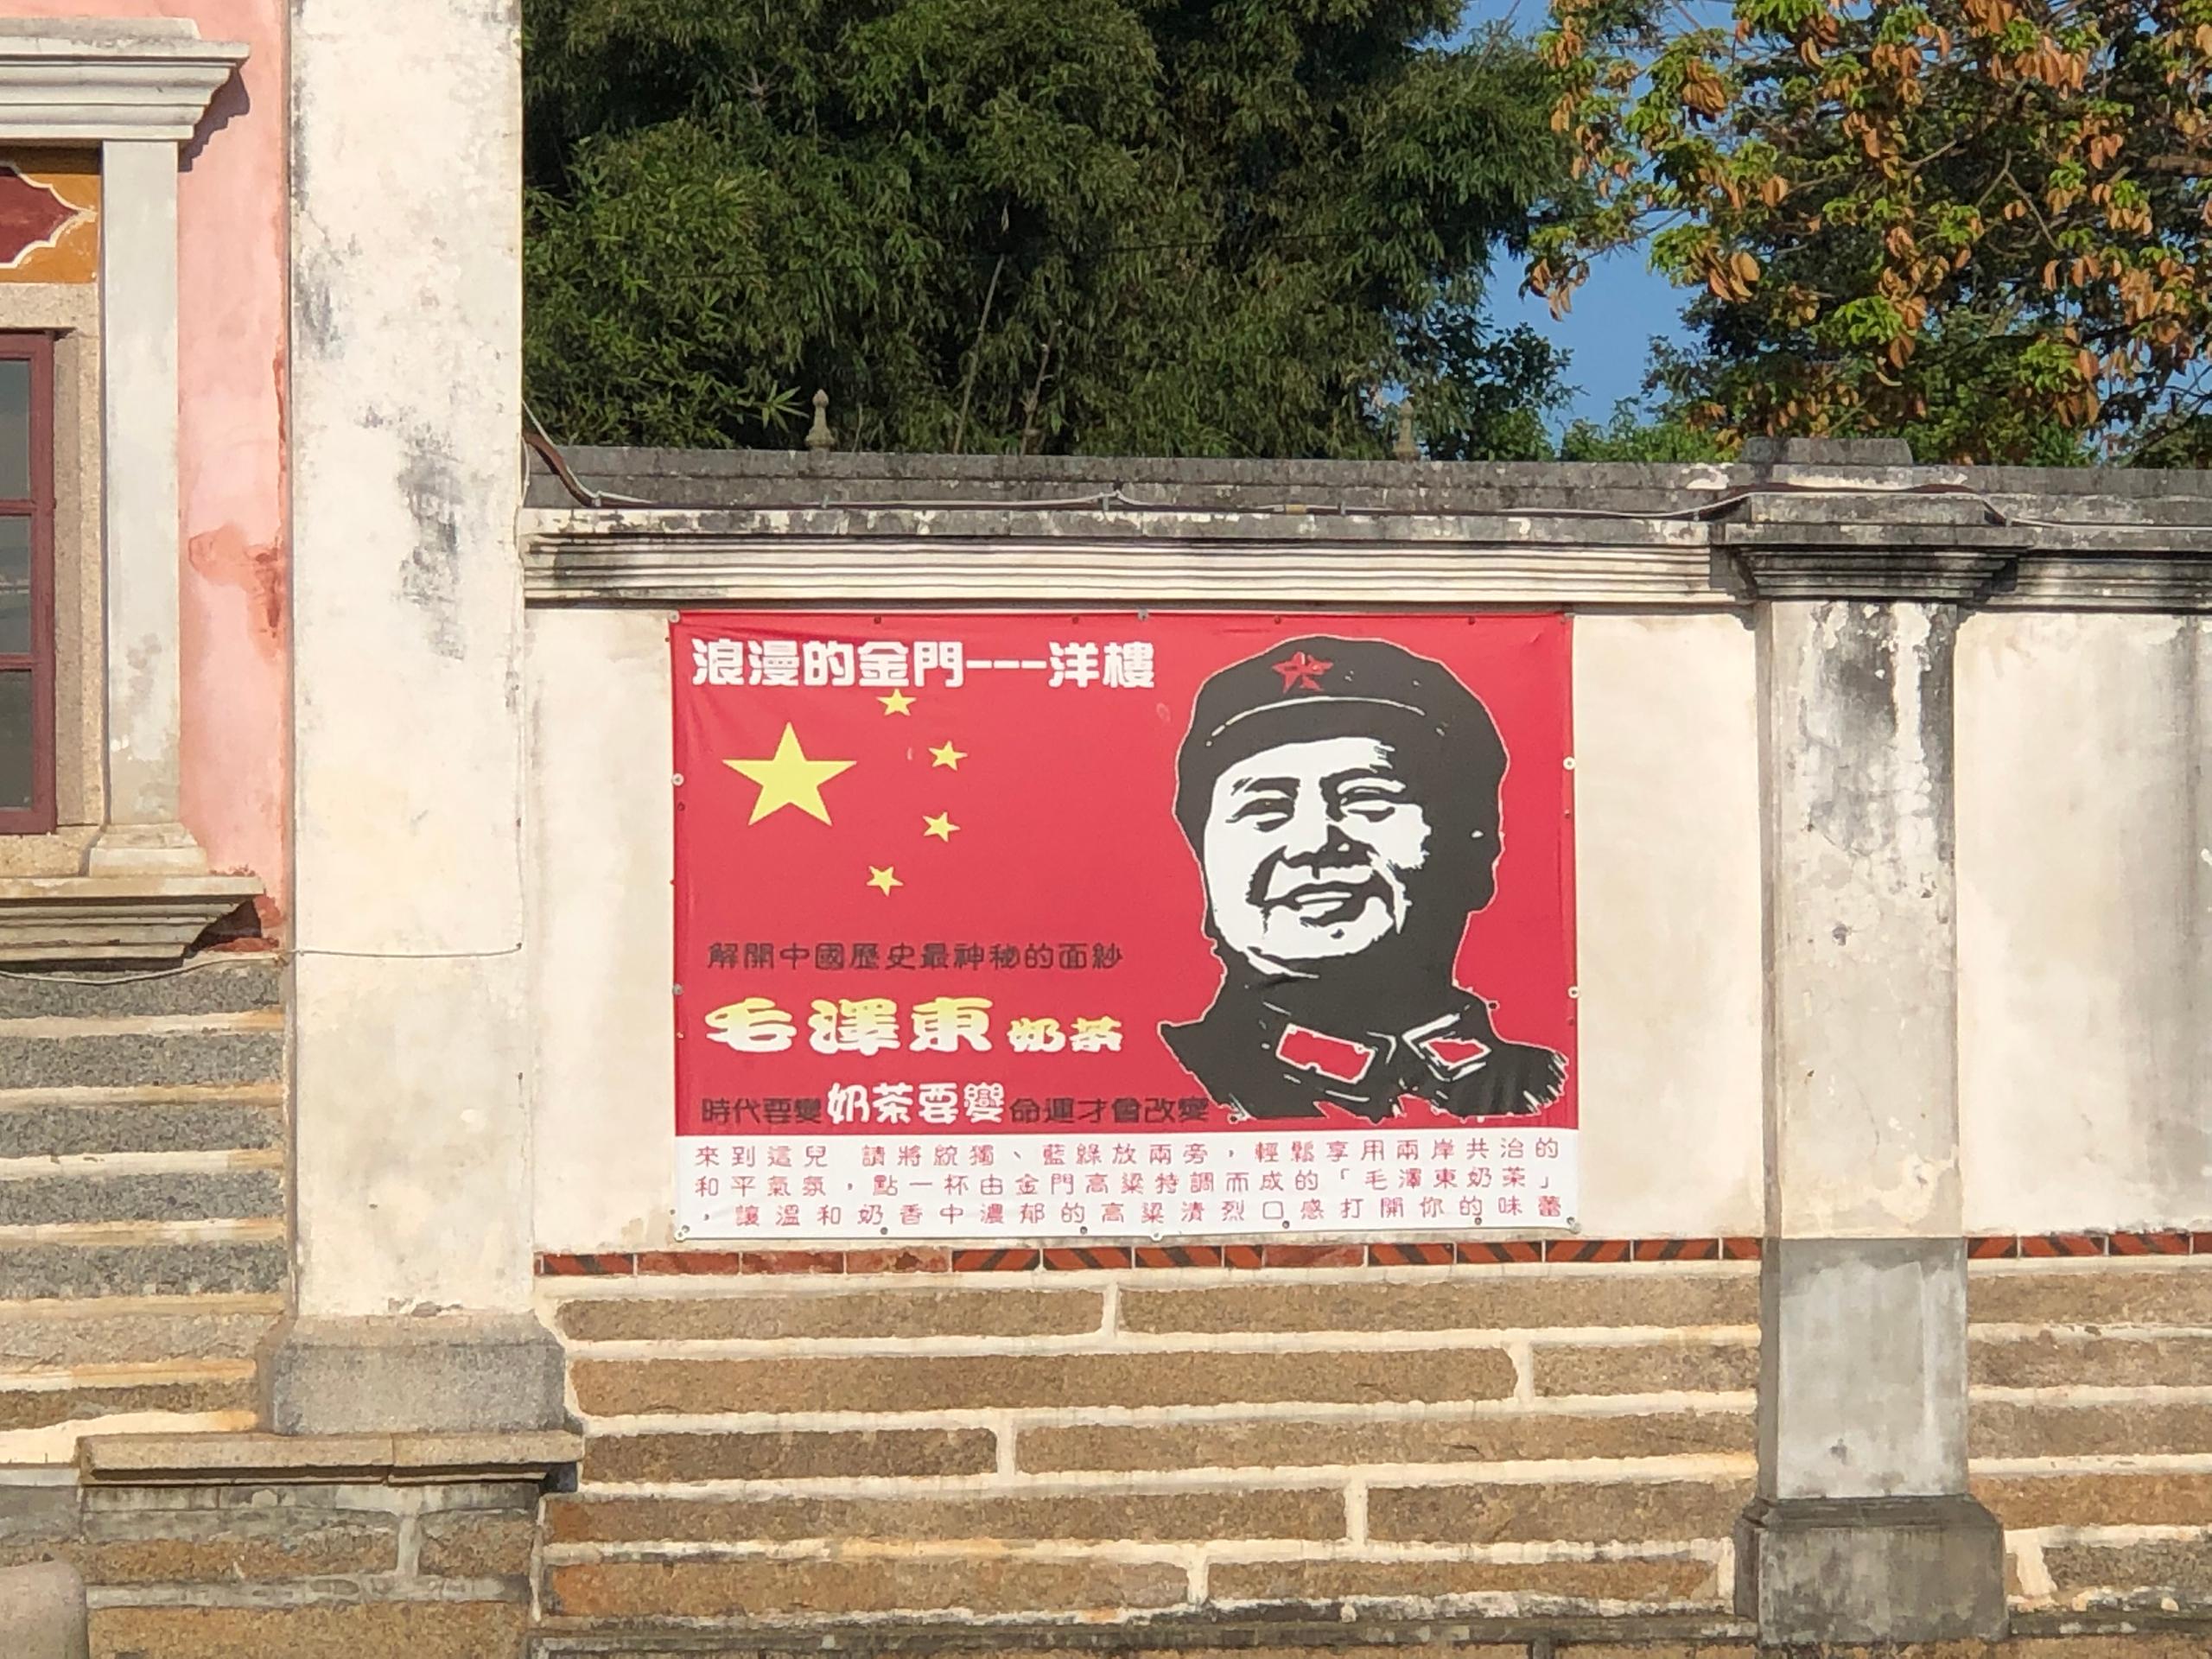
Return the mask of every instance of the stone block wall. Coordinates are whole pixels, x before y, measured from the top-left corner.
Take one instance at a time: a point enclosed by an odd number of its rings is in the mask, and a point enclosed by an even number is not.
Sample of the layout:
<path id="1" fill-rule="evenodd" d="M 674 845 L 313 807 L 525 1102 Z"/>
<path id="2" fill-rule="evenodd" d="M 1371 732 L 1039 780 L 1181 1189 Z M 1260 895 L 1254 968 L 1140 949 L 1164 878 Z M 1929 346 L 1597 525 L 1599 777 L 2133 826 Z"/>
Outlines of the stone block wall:
<path id="1" fill-rule="evenodd" d="M 1732 1524 L 1752 1491 L 1758 1329 L 1756 1243 L 1708 1240 L 1550 1245 L 1615 1260 L 1543 1262 L 1535 1244 L 1384 1245 L 1313 1250 L 1313 1267 L 1141 1267 L 1178 1252 L 902 1252 L 745 1256 L 703 1252 L 546 1258 L 540 1305 L 569 1351 L 571 1403 L 588 1436 L 577 1491 L 548 1499 L 539 1577 L 543 1640 L 694 1628 L 901 1624 L 969 1617 L 1021 1622 L 1463 1618 L 1610 1621 L 1624 1640 L 1650 1621 L 1731 1620 Z M 2212 1255 L 2190 1255 L 2189 1235 L 1979 1241 L 1971 1278 L 1973 1491 L 2006 1525 L 2010 1596 L 2018 1618 L 2212 1615 L 2212 1406 L 2199 1379 L 2212 1339 Z"/>
<path id="2" fill-rule="evenodd" d="M 245 1478 L 232 1482 L 94 1484 L 0 1490 L 0 1565 L 50 1558 L 71 1561 L 86 1580 L 93 1659 L 259 1659 L 260 1656 L 349 1654 L 362 1659 L 490 1659 L 520 1654 L 529 1619 L 529 1578 L 539 1491 L 535 1482 L 493 1481 L 394 1484 L 368 1478 L 329 1482 Z"/>
<path id="3" fill-rule="evenodd" d="M 994 1618 L 1241 1611 L 1290 1603 L 1437 1608 L 1726 1609 L 1730 1525 L 1751 1493 L 1758 1264 L 1744 1260 L 1595 1266 L 1499 1262 L 1442 1266 L 753 1274 L 737 1259 L 698 1258 L 729 1274 L 662 1274 L 683 1258 L 647 1256 L 633 1276 L 543 1278 L 544 1309 L 570 1351 L 572 1402 L 588 1433 L 578 1491 L 549 1499 L 541 1593 L 550 1627 L 715 1619 L 778 1622 L 966 1613 Z M 1312 1255 L 1361 1261 L 1357 1247 Z"/>
<path id="4" fill-rule="evenodd" d="M 2212 1393 L 2204 1384 L 2212 1349 L 2212 1255 L 2113 1257 L 2088 1255 L 2055 1261 L 1978 1261 L 1969 1276 L 1970 1446 L 1974 1491 L 2005 1525 L 2012 1603 L 2019 1609 L 2212 1613 Z M 2104 1241 L 2075 1236 L 2075 1243 L 2096 1248 Z"/>
<path id="5" fill-rule="evenodd" d="M 288 1277 L 282 969 L 274 957 L 207 954 L 156 973 L 9 974 L 0 979 L 0 1465 L 67 1462 L 81 1433 L 114 1429 L 246 1429 L 257 1421 L 256 1350 L 283 1313 Z"/>

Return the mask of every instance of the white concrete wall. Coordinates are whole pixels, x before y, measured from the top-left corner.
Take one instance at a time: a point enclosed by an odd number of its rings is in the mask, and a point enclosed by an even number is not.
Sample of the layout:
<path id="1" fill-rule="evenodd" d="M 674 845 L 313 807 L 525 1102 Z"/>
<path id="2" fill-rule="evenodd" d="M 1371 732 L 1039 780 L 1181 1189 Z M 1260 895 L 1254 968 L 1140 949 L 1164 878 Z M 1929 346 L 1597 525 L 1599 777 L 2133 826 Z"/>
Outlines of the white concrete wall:
<path id="1" fill-rule="evenodd" d="M 1660 1237 L 1758 1234 L 1763 1224 L 1761 913 L 1755 649 L 1752 631 L 1734 615 L 1581 616 L 1575 620 L 1574 675 L 1580 1081 L 1585 1231 L 1599 1236 Z"/>
<path id="2" fill-rule="evenodd" d="M 650 1249 L 670 1243 L 674 1103 L 671 716 L 667 613 L 657 610 L 544 609 L 529 613 L 526 646 L 531 836 L 528 899 L 534 1018 L 535 1206 L 539 1248 L 569 1250 Z"/>
<path id="3" fill-rule="evenodd" d="M 2204 1059 L 2212 1014 L 2212 781 L 2204 748 L 2212 734 L 2212 628 L 2205 621 L 2148 615 L 1977 615 L 1961 631 L 1958 666 L 1957 869 L 1960 892 L 1961 1141 L 1967 1231 L 2006 1232 L 2212 1225 L 2212 1074 Z"/>
<path id="4" fill-rule="evenodd" d="M 1752 634 L 1735 617 L 1578 618 L 1575 709 L 1585 1230 L 1599 1236 L 1673 1236 L 1758 1233 L 1761 1226 L 1759 870 Z M 672 1126 L 671 717 L 664 611 L 547 608 L 529 613 L 531 994 L 534 1006 L 536 1230 L 539 1249 L 578 1251 L 652 1248 L 669 1243 Z"/>

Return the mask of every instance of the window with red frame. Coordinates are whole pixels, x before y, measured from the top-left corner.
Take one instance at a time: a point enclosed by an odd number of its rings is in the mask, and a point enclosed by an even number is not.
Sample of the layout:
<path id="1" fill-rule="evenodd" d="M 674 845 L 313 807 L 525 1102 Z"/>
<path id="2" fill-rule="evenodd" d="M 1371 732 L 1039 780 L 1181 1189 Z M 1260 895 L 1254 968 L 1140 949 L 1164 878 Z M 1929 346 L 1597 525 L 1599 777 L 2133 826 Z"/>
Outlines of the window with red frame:
<path id="1" fill-rule="evenodd" d="M 53 548 L 54 489 L 52 475 L 53 373 L 51 341 L 45 335 L 0 333 L 0 834 L 44 833 L 54 826 Z"/>

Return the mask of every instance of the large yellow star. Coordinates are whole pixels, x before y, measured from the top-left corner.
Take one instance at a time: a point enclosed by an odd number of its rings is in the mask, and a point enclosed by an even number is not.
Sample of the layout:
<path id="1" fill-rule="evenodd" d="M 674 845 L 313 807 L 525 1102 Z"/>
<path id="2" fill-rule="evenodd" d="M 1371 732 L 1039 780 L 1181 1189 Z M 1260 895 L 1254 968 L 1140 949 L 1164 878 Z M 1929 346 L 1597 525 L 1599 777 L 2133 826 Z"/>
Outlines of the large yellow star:
<path id="1" fill-rule="evenodd" d="M 940 747 L 931 750 L 933 759 L 933 767 L 942 766 L 957 770 L 959 762 L 967 757 L 964 753 L 957 750 L 950 741 Z"/>
<path id="2" fill-rule="evenodd" d="M 886 715 L 908 715 L 915 699 L 902 691 L 895 690 L 876 699 L 883 705 Z"/>
<path id="3" fill-rule="evenodd" d="M 933 836 L 949 843 L 951 835 L 961 827 L 950 822 L 948 812 L 931 817 L 925 816 L 925 836 Z"/>
<path id="4" fill-rule="evenodd" d="M 868 885 L 877 888 L 887 897 L 893 888 L 905 885 L 895 874 L 892 868 L 879 868 L 870 866 Z"/>
<path id="5" fill-rule="evenodd" d="M 786 722 L 773 757 L 754 760 L 729 760 L 724 763 L 761 787 L 747 823 L 754 823 L 786 806 L 794 806 L 824 823 L 831 822 L 821 794 L 821 785 L 855 764 L 849 760 L 819 760 L 806 756 L 792 726 Z"/>

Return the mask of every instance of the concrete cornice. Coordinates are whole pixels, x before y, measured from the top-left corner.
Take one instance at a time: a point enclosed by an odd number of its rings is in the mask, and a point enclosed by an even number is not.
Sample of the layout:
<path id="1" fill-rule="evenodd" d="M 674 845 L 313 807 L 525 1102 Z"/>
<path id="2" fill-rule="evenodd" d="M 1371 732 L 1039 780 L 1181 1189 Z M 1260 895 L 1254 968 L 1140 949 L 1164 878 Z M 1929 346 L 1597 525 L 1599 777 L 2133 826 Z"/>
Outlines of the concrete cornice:
<path id="1" fill-rule="evenodd" d="M 525 592 L 535 601 L 974 603 L 1209 604 L 1398 603 L 1475 605 L 1621 603 L 1662 607 L 1729 603 L 1712 582 L 1708 531 L 1688 520 L 1414 516 L 1046 512 L 963 507 L 857 513 L 849 509 L 714 512 L 527 512 Z"/>
<path id="2" fill-rule="evenodd" d="M 183 19 L 125 20 L 18 19 L 0 22 L 0 143 L 96 143 L 122 140 L 186 142 L 191 138 L 214 94 L 250 53 L 243 42 L 201 40 L 194 23 Z"/>
<path id="3" fill-rule="evenodd" d="M 258 880 L 237 876 L 137 874 L 116 876 L 10 877 L 0 880 L 0 963 L 93 963 L 178 960 L 208 927 L 264 891 Z"/>
<path id="4" fill-rule="evenodd" d="M 522 515 L 527 596 L 532 603 L 784 604 L 1382 604 L 1714 608 L 1770 600 L 1885 599 L 2053 609 L 2212 611 L 2212 522 L 2094 515 L 2145 504 L 1841 488 L 1742 495 L 1647 513 L 1605 509 L 1482 512 L 1145 509 L 976 503 L 709 508 L 531 509 Z"/>

